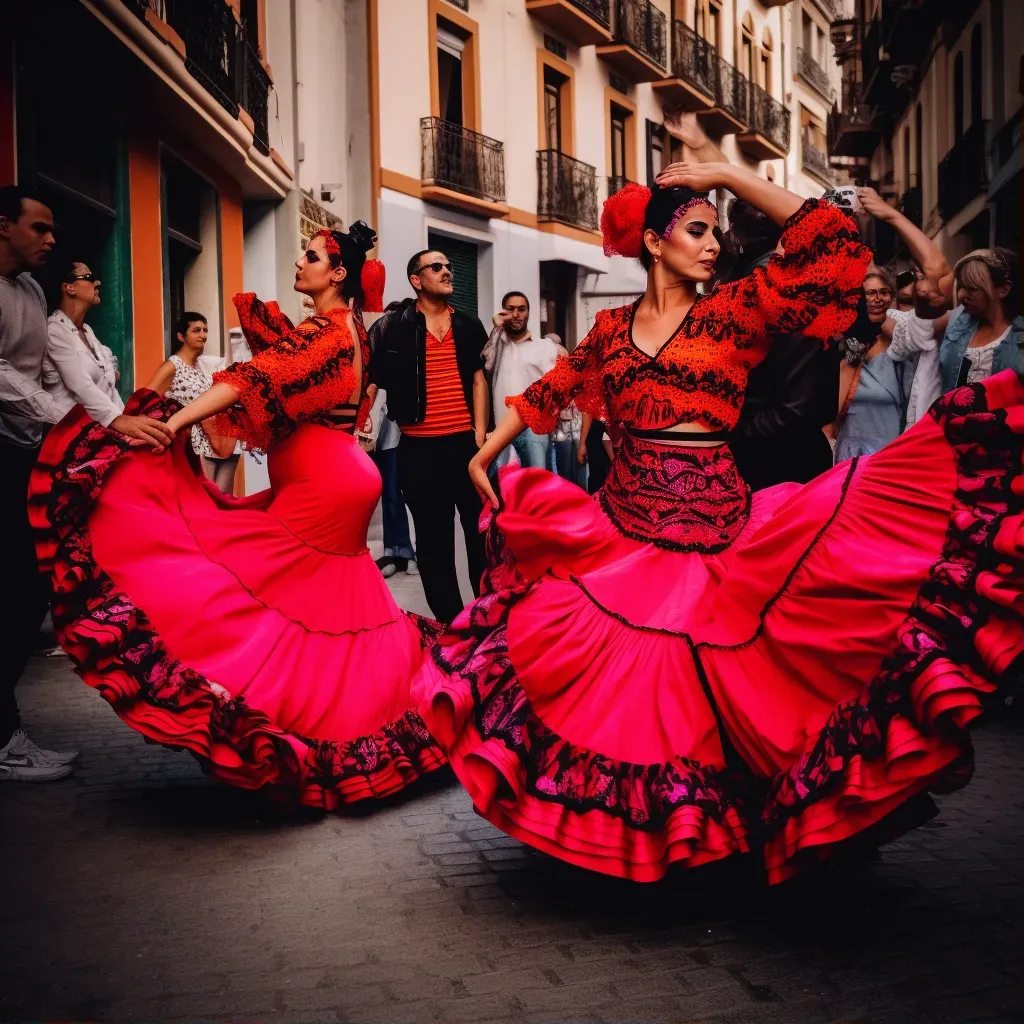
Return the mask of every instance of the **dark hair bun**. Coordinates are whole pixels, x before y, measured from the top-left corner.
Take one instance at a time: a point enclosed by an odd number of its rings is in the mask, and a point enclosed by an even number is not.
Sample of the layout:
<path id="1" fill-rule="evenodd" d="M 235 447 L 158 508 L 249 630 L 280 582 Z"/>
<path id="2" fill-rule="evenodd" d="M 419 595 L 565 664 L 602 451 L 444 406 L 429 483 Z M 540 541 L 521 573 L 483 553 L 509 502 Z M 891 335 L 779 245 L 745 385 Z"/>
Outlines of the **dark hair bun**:
<path id="1" fill-rule="evenodd" d="M 376 235 L 373 229 L 361 220 L 351 224 L 348 234 L 357 249 L 363 252 L 369 251 L 373 249 L 376 243 Z"/>

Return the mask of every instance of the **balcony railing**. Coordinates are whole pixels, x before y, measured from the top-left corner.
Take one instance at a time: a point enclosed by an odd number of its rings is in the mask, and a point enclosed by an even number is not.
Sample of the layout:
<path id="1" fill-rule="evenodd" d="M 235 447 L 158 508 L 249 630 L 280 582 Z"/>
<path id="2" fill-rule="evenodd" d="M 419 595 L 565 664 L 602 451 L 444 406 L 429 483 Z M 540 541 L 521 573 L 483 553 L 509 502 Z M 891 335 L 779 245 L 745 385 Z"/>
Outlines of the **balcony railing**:
<path id="1" fill-rule="evenodd" d="M 623 189 L 626 185 L 630 183 L 632 179 L 619 175 L 607 176 L 607 194 L 609 198 Z"/>
<path id="2" fill-rule="evenodd" d="M 749 113 L 746 120 L 751 132 L 756 132 L 783 151 L 788 152 L 790 143 L 791 120 L 789 110 L 760 86 L 744 79 L 749 97 Z"/>
<path id="3" fill-rule="evenodd" d="M 486 202 L 505 203 L 505 176 L 503 143 L 461 126 L 435 117 L 423 117 L 421 121 L 421 162 L 423 183 L 458 192 Z"/>
<path id="4" fill-rule="evenodd" d="M 605 28 L 610 28 L 611 23 L 610 16 L 610 0 L 569 0 L 570 5 L 580 10 Z"/>
<path id="5" fill-rule="evenodd" d="M 666 15 L 647 0 L 616 0 L 616 39 L 626 44 L 660 67 L 667 70 L 668 65 Z"/>
<path id="6" fill-rule="evenodd" d="M 913 185 L 906 190 L 901 198 L 900 208 L 905 217 L 919 228 L 923 226 L 923 195 L 921 185 Z"/>
<path id="7" fill-rule="evenodd" d="M 254 121 L 254 146 L 265 154 L 270 152 L 268 108 L 271 79 L 263 66 L 259 52 L 225 0 L 124 0 L 125 4 L 143 20 L 149 10 L 173 29 L 185 46 L 185 68 L 233 117 L 237 117 L 241 105 Z"/>
<path id="8" fill-rule="evenodd" d="M 710 98 L 714 98 L 716 94 L 717 53 L 711 43 L 699 35 L 684 22 L 677 20 L 673 24 L 672 73 L 677 77 L 693 86 Z"/>
<path id="9" fill-rule="evenodd" d="M 805 133 L 801 140 L 801 159 L 803 169 L 814 175 L 825 182 L 831 184 L 833 177 L 833 173 L 830 167 L 827 153 L 816 147 L 814 139 Z"/>
<path id="10" fill-rule="evenodd" d="M 596 168 L 557 151 L 548 149 L 537 152 L 538 179 L 538 219 L 542 221 L 555 221 L 595 231 L 598 226 L 598 208 Z"/>
<path id="11" fill-rule="evenodd" d="M 800 76 L 830 103 L 834 100 L 835 93 L 825 69 L 804 48 L 800 47 L 797 50 L 797 69 Z"/>
<path id="12" fill-rule="evenodd" d="M 748 124 L 749 108 L 749 80 L 716 52 L 713 56 L 715 66 L 715 99 L 718 107 L 744 125 Z"/>
<path id="13" fill-rule="evenodd" d="M 987 160 L 987 138 L 989 122 L 985 119 L 973 123 L 957 141 L 940 163 L 938 169 L 938 208 L 944 220 L 948 220 L 986 190 L 988 185 Z"/>

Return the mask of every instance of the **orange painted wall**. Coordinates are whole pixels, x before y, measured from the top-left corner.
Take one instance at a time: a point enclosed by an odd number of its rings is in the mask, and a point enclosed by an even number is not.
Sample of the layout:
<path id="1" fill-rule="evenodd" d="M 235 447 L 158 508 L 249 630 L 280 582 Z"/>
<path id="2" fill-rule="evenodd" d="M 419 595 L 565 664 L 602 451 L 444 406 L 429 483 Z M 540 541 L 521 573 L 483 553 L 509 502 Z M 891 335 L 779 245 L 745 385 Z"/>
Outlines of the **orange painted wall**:
<path id="1" fill-rule="evenodd" d="M 129 142 L 129 183 L 131 242 L 134 364 L 136 387 L 145 386 L 164 359 L 163 264 L 161 222 L 161 196 L 158 141 L 153 137 L 135 136 Z"/>
<path id="2" fill-rule="evenodd" d="M 240 186 L 232 180 L 228 179 L 218 183 L 220 194 L 221 238 L 221 256 L 223 291 L 223 303 L 226 329 L 238 326 L 239 322 L 232 300 L 234 295 L 243 290 L 244 272 L 244 239 L 242 197 Z M 227 340 L 225 336 L 225 354 L 230 355 Z"/>

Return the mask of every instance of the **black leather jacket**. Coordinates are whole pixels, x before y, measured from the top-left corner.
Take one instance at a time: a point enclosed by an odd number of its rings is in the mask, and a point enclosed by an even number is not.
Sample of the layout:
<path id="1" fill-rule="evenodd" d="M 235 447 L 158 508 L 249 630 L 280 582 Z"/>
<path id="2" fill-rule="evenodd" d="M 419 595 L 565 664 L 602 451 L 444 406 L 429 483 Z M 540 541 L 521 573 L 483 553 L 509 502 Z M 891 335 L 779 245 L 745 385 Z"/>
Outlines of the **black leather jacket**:
<path id="1" fill-rule="evenodd" d="M 385 313 L 369 328 L 368 337 L 372 352 L 369 369 L 371 381 L 387 392 L 388 415 L 400 426 L 414 425 L 423 421 L 426 415 L 428 399 L 426 377 L 426 318 L 417 308 L 414 298 L 390 305 Z M 468 410 L 473 417 L 473 381 L 476 371 L 484 369 L 481 354 L 487 339 L 487 333 L 479 319 L 456 311 L 452 318 L 456 360 Z"/>
<path id="2" fill-rule="evenodd" d="M 821 429 L 836 418 L 838 402 L 839 361 L 835 346 L 826 347 L 820 339 L 795 335 L 775 340 L 764 359 L 749 374 L 745 399 L 732 445 L 741 475 L 754 491 L 786 481 L 807 482 L 832 466 L 832 450 Z M 766 254 L 735 276 L 744 276 L 757 266 L 766 264 L 771 254 Z"/>

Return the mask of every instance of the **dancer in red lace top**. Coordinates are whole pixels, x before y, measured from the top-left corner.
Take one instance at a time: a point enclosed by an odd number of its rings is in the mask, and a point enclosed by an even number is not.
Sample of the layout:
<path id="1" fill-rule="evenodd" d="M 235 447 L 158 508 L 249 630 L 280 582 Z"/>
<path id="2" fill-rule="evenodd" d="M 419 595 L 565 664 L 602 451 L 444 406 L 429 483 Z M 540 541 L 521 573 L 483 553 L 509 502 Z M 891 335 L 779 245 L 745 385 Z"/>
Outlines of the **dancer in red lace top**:
<path id="1" fill-rule="evenodd" d="M 86 682 L 100 691 L 123 720 L 151 740 L 192 752 L 214 778 L 246 788 L 265 788 L 274 796 L 328 809 L 390 794 L 445 763 L 416 710 L 413 682 L 434 627 L 398 609 L 366 547 L 367 526 L 380 495 L 381 478 L 352 435 L 369 407 L 366 335 L 348 303 L 362 299 L 360 270 L 374 234 L 358 223 L 349 234 L 321 231 L 298 262 L 295 289 L 312 297 L 315 313 L 294 327 L 273 303 L 263 304 L 252 294 L 236 296 L 235 303 L 254 358 L 217 373 L 213 387 L 183 409 L 147 390 L 134 395 L 132 408 L 166 420 L 178 437 L 167 455 L 144 458 L 117 435 L 73 411 L 49 436 L 33 480 L 31 512 L 42 563 L 51 569 L 55 591 L 54 618 L 60 640 Z M 215 415 L 219 431 L 267 453 L 271 488 L 241 500 L 224 496 L 197 474 L 187 428 Z"/>
<path id="2" fill-rule="evenodd" d="M 880 454 L 835 469 L 807 485 L 786 484 L 751 495 L 737 472 L 727 440 L 742 405 L 747 374 L 771 345 L 797 334 L 825 339 L 850 325 L 870 255 L 847 216 L 825 202 L 805 202 L 743 169 L 708 164 L 667 168 L 654 195 L 633 185 L 607 202 L 602 220 L 607 251 L 640 258 L 649 272 L 645 296 L 630 306 L 604 313 L 572 355 L 510 403 L 511 411 L 471 464 L 472 479 L 491 507 L 484 595 L 460 616 L 433 651 L 434 695 L 426 719 L 481 814 L 513 836 L 578 865 L 637 880 L 659 879 L 673 862 L 693 866 L 762 846 L 770 880 L 779 881 L 872 825 L 907 827 L 925 789 L 962 782 L 971 747 L 963 729 L 1022 647 L 1019 464 L 1024 392 L 1014 375 L 947 396 L 925 421 Z M 487 480 L 488 463 L 525 425 L 543 433 L 569 401 L 614 426 L 617 448 L 611 473 L 595 503 L 550 473 L 510 467 L 500 474 L 500 502 Z M 710 279 L 718 252 L 717 214 L 705 191 L 722 185 L 784 224 L 781 255 L 736 283 L 699 298 L 696 284 Z"/>

